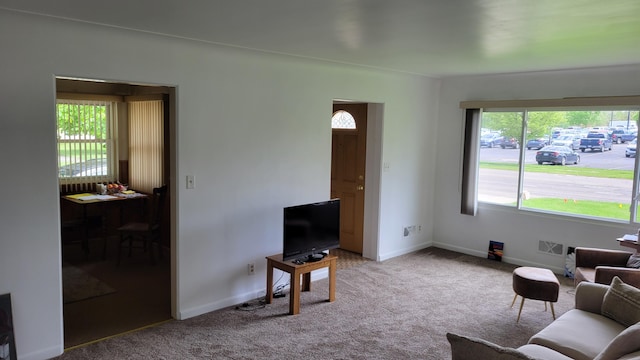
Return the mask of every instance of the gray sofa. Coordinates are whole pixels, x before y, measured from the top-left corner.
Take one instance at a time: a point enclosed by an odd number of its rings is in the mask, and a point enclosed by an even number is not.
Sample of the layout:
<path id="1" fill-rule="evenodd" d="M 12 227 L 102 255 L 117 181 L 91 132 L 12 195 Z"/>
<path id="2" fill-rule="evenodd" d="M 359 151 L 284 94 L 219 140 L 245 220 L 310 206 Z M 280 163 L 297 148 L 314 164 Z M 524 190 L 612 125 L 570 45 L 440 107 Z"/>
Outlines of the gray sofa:
<path id="1" fill-rule="evenodd" d="M 503 347 L 481 339 L 448 333 L 447 337 L 452 347 L 452 360 L 483 359 L 506 359 L 585 360 L 640 359 L 640 289 L 624 283 L 616 276 L 610 286 L 596 283 L 583 282 L 576 285 L 575 308 L 570 310 L 539 332 L 531 337 L 528 343 L 516 349 Z"/>

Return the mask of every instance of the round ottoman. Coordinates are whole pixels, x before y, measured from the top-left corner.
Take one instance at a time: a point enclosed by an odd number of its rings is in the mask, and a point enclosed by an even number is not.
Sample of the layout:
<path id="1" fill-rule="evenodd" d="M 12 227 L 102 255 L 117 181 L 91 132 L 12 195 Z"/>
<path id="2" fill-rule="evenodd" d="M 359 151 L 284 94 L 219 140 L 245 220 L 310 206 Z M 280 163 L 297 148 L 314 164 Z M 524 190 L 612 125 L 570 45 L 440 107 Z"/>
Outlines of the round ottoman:
<path id="1" fill-rule="evenodd" d="M 513 288 L 515 295 L 511 306 L 512 308 L 518 295 L 522 297 L 517 320 L 518 323 L 525 299 L 540 300 L 545 302 L 545 312 L 546 310 L 546 302 L 550 303 L 551 310 L 554 321 L 555 315 L 553 303 L 558 301 L 559 287 L 559 282 L 556 276 L 551 270 L 547 269 L 532 267 L 518 267 L 513 272 Z"/>

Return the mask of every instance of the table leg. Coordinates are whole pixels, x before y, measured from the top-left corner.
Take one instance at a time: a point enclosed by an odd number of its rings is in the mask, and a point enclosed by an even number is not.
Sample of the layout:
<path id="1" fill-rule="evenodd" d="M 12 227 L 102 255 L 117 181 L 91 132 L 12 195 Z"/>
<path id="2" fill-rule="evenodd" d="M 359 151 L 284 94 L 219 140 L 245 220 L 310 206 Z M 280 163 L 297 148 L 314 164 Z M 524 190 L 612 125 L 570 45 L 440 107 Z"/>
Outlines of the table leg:
<path id="1" fill-rule="evenodd" d="M 300 291 L 310 291 L 311 289 L 311 272 L 307 272 L 302 275 L 302 290 Z"/>
<path id="2" fill-rule="evenodd" d="M 295 270 L 291 275 L 290 285 L 291 283 L 290 292 L 290 309 L 289 314 L 294 315 L 299 314 L 300 308 L 300 289 L 301 291 L 300 274 Z"/>
<path id="3" fill-rule="evenodd" d="M 273 265 L 271 260 L 267 258 L 267 270 L 266 291 L 265 300 L 266 304 L 271 304 L 273 299 Z"/>
<path id="4" fill-rule="evenodd" d="M 108 211 L 106 204 L 100 204 L 101 206 L 101 212 L 102 216 L 101 220 L 102 224 L 102 230 L 101 228 L 103 239 L 102 260 L 106 260 L 107 243 L 108 235 L 108 228 L 107 223 L 108 219 L 108 215 L 107 211 Z"/>
<path id="5" fill-rule="evenodd" d="M 330 263 L 329 270 L 329 301 L 331 302 L 335 300 L 336 278 L 336 270 L 337 264 L 336 259 L 332 259 Z"/>
<path id="6" fill-rule="evenodd" d="M 84 252 L 87 259 L 89 258 L 89 246 L 88 242 L 89 234 L 89 228 L 87 212 L 87 206 L 82 206 L 83 214 L 82 224 L 84 232 L 84 236 L 81 242 L 81 247 Z"/>

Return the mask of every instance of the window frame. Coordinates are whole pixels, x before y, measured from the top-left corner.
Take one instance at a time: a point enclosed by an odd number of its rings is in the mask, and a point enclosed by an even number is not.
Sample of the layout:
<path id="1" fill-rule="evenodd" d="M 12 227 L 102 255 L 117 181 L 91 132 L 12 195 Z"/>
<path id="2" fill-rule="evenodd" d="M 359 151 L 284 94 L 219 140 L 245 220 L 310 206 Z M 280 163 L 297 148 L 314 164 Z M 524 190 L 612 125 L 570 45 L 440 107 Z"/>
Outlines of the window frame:
<path id="1" fill-rule="evenodd" d="M 582 111 L 595 110 L 599 111 L 622 110 L 640 111 L 640 96 L 625 96 L 623 97 L 586 98 L 575 98 L 532 100 L 494 101 L 464 101 L 460 103 L 460 108 L 464 110 L 464 125 L 461 170 L 461 214 L 475 216 L 479 207 L 487 207 L 510 209 L 520 212 L 525 212 L 545 214 L 579 220 L 595 220 L 607 223 L 624 223 L 632 225 L 640 224 L 638 217 L 638 209 L 640 193 L 639 186 L 640 181 L 639 156 L 635 156 L 630 204 L 631 210 L 628 220 L 622 220 L 603 217 L 581 215 L 572 213 L 528 208 L 522 208 L 522 198 L 525 167 L 524 161 L 525 153 L 523 149 L 526 140 L 529 112 L 536 111 Z M 478 185 L 479 159 L 482 116 L 484 111 L 491 112 L 523 112 L 520 139 L 521 146 L 518 157 L 518 180 L 515 206 L 481 201 L 478 200 Z"/>
<path id="2" fill-rule="evenodd" d="M 58 166 L 58 180 L 61 187 L 71 188 L 77 190 L 87 190 L 91 188 L 91 185 L 100 182 L 111 182 L 118 178 L 117 159 L 117 137 L 116 139 L 118 119 L 117 121 L 118 103 L 121 97 L 103 95 L 58 93 L 56 100 L 56 125 L 57 141 L 56 139 Z M 104 139 L 96 140 L 74 139 L 67 140 L 61 139 L 61 135 L 58 126 L 58 104 L 106 106 L 106 119 Z M 60 145 L 64 144 L 80 143 L 85 142 L 105 143 L 107 174 L 83 176 L 60 176 L 61 163 L 60 160 Z"/>

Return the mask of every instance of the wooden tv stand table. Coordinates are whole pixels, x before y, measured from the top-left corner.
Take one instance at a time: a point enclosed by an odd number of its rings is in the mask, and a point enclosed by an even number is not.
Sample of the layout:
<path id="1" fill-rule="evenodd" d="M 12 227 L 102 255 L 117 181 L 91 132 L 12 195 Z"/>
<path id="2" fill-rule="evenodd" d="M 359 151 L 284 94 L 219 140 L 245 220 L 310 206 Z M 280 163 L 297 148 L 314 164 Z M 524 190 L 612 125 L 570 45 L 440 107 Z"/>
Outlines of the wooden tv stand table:
<path id="1" fill-rule="evenodd" d="M 291 261 L 282 261 L 282 254 L 279 254 L 266 257 L 267 261 L 266 302 L 268 304 L 272 303 L 273 297 L 273 269 L 275 268 L 291 274 L 290 289 L 289 314 L 294 315 L 300 313 L 300 291 L 310 291 L 311 286 L 311 272 L 325 267 L 329 268 L 329 302 L 335 301 L 336 273 L 336 264 L 337 256 L 333 255 L 326 255 L 323 259 L 312 262 L 306 262 L 302 264 L 296 264 Z M 300 280 L 302 274 L 302 285 Z"/>

